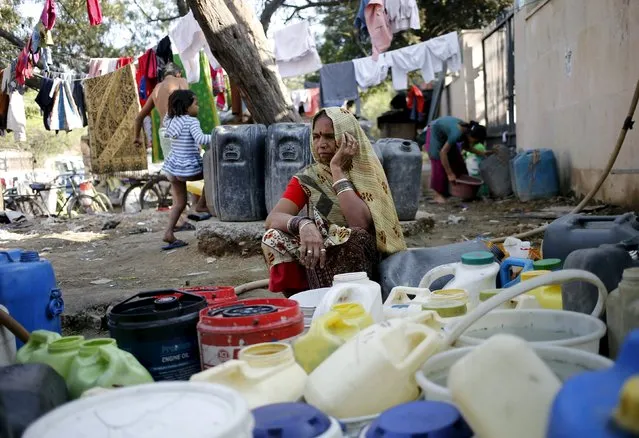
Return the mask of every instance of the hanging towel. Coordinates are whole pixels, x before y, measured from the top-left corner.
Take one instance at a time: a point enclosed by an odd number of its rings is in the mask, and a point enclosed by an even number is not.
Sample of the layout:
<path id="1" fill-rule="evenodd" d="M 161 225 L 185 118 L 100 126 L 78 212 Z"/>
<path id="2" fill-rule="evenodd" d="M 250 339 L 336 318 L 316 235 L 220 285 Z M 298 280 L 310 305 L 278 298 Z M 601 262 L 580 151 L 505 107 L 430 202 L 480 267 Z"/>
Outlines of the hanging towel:
<path id="1" fill-rule="evenodd" d="M 73 100 L 77 108 L 79 114 L 82 121 L 82 127 L 88 126 L 88 121 L 87 117 L 84 90 L 80 81 L 74 81 L 72 91 Z"/>
<path id="2" fill-rule="evenodd" d="M 320 71 L 320 87 L 321 103 L 322 107 L 335 106 L 342 106 L 345 101 L 358 99 L 359 95 L 355 75 L 354 65 L 352 61 L 324 65 Z"/>
<path id="3" fill-rule="evenodd" d="M 10 96 L 7 117 L 7 130 L 13 131 L 15 141 L 20 142 L 27 140 L 26 131 L 26 116 L 23 96 L 17 91 L 13 91 Z"/>
<path id="4" fill-rule="evenodd" d="M 186 75 L 187 82 L 192 83 L 196 83 L 200 81 L 199 54 L 203 49 L 210 64 L 215 68 L 219 67 L 219 64 L 213 55 L 211 51 L 204 35 L 198 23 L 194 17 L 191 10 L 187 15 L 179 19 L 176 25 L 169 31 L 169 35 L 182 61 Z"/>
<path id="5" fill-rule="evenodd" d="M 278 62 L 277 65 L 281 78 L 285 78 L 299 76 L 316 72 L 322 68 L 322 63 L 317 50 L 310 52 L 304 57 L 298 60 L 283 62 Z"/>
<path id="6" fill-rule="evenodd" d="M 87 8 L 90 25 L 94 26 L 102 23 L 102 13 L 100 4 L 99 0 L 87 0 Z"/>
<path id="7" fill-rule="evenodd" d="M 40 20 L 44 26 L 47 30 L 51 30 L 55 24 L 56 18 L 56 5 L 54 0 L 46 0 L 41 16 Z"/>
<path id="8" fill-rule="evenodd" d="M 369 33 L 372 45 L 372 56 L 374 60 L 378 59 L 379 54 L 385 51 L 390 47 L 392 40 L 392 33 L 388 16 L 386 12 L 383 0 L 370 0 L 365 10 L 366 25 Z"/>
<path id="9" fill-rule="evenodd" d="M 392 51 L 387 53 L 387 61 L 392 70 L 392 81 L 394 89 L 398 91 L 408 89 L 408 72 L 420 69 L 424 82 L 431 82 L 435 77 L 435 73 L 432 63 L 432 56 L 425 42 Z"/>
<path id="10" fill-rule="evenodd" d="M 305 114 L 307 117 L 311 117 L 315 115 L 320 109 L 320 88 L 312 88 L 308 90 L 310 97 L 310 103 L 308 106 L 304 105 Z"/>
<path id="11" fill-rule="evenodd" d="M 135 145 L 135 139 L 134 126 L 136 117 L 140 111 L 140 107 L 135 79 L 134 66 L 130 64 L 121 69 L 103 76 L 86 79 L 84 83 L 85 99 L 86 101 L 92 162 L 92 171 L 97 174 L 108 174 L 121 171 L 147 170 L 147 160 L 145 148 Z"/>
<path id="12" fill-rule="evenodd" d="M 360 4 L 354 23 L 355 28 L 360 32 L 360 36 L 363 33 L 367 33 L 365 14 L 366 7 L 368 6 L 369 0 L 361 0 Z"/>
<path id="13" fill-rule="evenodd" d="M 69 81 L 58 81 L 54 83 L 55 88 L 54 92 L 50 123 L 50 130 L 57 131 L 64 131 L 68 132 L 74 129 L 79 129 L 83 127 L 82 120 L 74 100 Z"/>
<path id="14" fill-rule="evenodd" d="M 101 76 L 112 72 L 116 70 L 117 63 L 119 62 L 119 58 L 91 58 L 89 62 L 89 70 L 88 77 L 91 78 Z"/>
<path id="15" fill-rule="evenodd" d="M 420 28 L 419 10 L 417 5 L 416 0 L 385 0 L 386 8 L 388 14 L 392 32 L 397 33 L 405 30 L 412 29 L 419 30 Z"/>
<path id="16" fill-rule="evenodd" d="M 316 48 L 316 44 L 307 21 L 301 22 L 287 26 L 274 33 L 274 51 L 279 72 L 281 77 L 285 78 L 303 75 L 315 72 L 322 67 L 322 63 Z"/>
<path id="17" fill-rule="evenodd" d="M 0 135 L 4 135 L 7 127 L 7 120 L 9 104 L 10 99 L 8 94 L 0 89 Z M 0 71 L 0 83 L 3 82 L 5 70 Z"/>
<path id="18" fill-rule="evenodd" d="M 383 53 L 379 57 L 377 61 L 370 57 L 354 59 L 353 61 L 356 81 L 360 88 L 365 89 L 379 84 L 386 80 L 388 74 L 389 66 L 387 62 L 387 54 Z"/>
<path id="19" fill-rule="evenodd" d="M 39 106 L 43 114 L 43 123 L 46 130 L 50 130 L 50 122 L 51 114 L 53 107 L 53 99 L 51 96 L 52 89 L 54 84 L 53 80 L 49 78 L 42 78 L 39 91 L 35 99 L 35 101 Z"/>
<path id="20" fill-rule="evenodd" d="M 457 32 L 451 32 L 442 36 L 431 39 L 425 42 L 432 56 L 432 63 L 435 72 L 440 72 L 443 67 L 443 61 L 447 61 L 447 69 L 452 72 L 456 72 L 460 71 L 462 66 L 460 50 L 459 39 Z"/>

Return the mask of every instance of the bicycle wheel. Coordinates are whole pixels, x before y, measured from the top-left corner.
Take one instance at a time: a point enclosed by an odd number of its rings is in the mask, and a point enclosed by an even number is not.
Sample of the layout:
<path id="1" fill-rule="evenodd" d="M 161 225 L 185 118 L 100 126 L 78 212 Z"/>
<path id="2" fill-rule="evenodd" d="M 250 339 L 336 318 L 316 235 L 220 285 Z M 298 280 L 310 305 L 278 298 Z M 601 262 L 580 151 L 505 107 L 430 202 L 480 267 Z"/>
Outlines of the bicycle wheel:
<path id="1" fill-rule="evenodd" d="M 139 202 L 141 209 L 157 209 L 160 205 L 163 198 L 161 193 L 156 186 L 154 179 L 144 184 L 140 191 Z"/>
<path id="2" fill-rule="evenodd" d="M 103 212 L 108 212 L 110 207 L 112 211 L 112 206 L 110 202 L 106 196 L 92 196 L 80 194 L 70 199 L 67 208 L 67 213 L 69 217 L 74 217 L 80 214 L 91 214 Z"/>
<path id="3" fill-rule="evenodd" d="M 108 196 L 105 194 L 101 192 L 97 192 L 95 197 L 101 209 L 100 212 L 112 212 L 113 210 L 113 206 Z"/>
<path id="4" fill-rule="evenodd" d="M 124 193 L 121 204 L 123 214 L 124 213 L 137 213 L 141 211 L 142 207 L 140 201 L 140 197 L 141 191 L 144 186 L 143 182 L 138 182 L 130 185 Z"/>

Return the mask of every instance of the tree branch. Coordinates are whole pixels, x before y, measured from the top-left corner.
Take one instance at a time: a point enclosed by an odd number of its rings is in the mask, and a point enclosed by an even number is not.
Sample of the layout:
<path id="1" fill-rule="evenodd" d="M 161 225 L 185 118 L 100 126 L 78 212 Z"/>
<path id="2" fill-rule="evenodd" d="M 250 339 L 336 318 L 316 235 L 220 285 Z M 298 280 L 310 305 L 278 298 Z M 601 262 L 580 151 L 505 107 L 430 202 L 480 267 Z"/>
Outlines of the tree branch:
<path id="1" fill-rule="evenodd" d="M 260 23 L 261 23 L 265 33 L 266 33 L 270 24 L 272 17 L 279 8 L 284 4 L 286 0 L 271 0 L 266 2 L 263 10 L 260 16 Z"/>
<path id="2" fill-rule="evenodd" d="M 2 38 L 18 48 L 23 48 L 25 45 L 25 41 L 21 39 L 12 33 L 1 28 L 0 29 L 0 38 Z"/>
<path id="3" fill-rule="evenodd" d="M 339 6 L 343 3 L 342 1 L 320 0 L 315 1 L 307 0 L 307 3 L 304 5 L 291 5 L 283 3 L 281 6 L 296 10 L 298 12 L 302 10 L 317 7 L 326 7 Z"/>
<path id="4" fill-rule="evenodd" d="M 183 15 L 179 15 L 171 17 L 158 17 L 154 18 L 150 16 L 138 2 L 137 0 L 133 0 L 134 3 L 147 20 L 148 23 L 157 22 L 165 22 L 174 20 L 179 18 Z"/>

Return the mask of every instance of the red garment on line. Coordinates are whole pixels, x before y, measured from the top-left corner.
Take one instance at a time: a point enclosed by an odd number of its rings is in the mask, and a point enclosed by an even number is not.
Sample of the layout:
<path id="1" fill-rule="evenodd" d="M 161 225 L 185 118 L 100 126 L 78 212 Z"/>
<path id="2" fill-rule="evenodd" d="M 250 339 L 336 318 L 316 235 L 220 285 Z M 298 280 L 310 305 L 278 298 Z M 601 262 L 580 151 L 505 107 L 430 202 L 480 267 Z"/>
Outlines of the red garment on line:
<path id="1" fill-rule="evenodd" d="M 56 6 L 54 0 L 46 0 L 41 17 L 41 21 L 43 25 L 47 30 L 51 30 L 55 24 L 56 18 Z"/>
<path id="2" fill-rule="evenodd" d="M 123 57 L 119 58 L 116 64 L 116 69 L 119 69 L 133 62 L 133 58 L 131 57 Z"/>
<path id="3" fill-rule="evenodd" d="M 31 62 L 30 56 L 31 48 L 31 40 L 30 38 L 27 44 L 19 54 L 16 66 L 16 80 L 18 84 L 24 86 L 26 79 L 30 79 L 33 75 L 33 66 Z"/>
<path id="4" fill-rule="evenodd" d="M 407 97 L 407 105 L 408 109 L 413 109 L 413 104 L 415 97 L 417 100 L 417 113 L 424 113 L 425 102 L 422 91 L 416 86 L 414 85 L 410 87 Z"/>
<path id="5" fill-rule="evenodd" d="M 102 23 L 102 13 L 100 5 L 99 0 L 87 0 L 87 8 L 89 19 L 90 25 L 94 26 Z"/>
<path id="6" fill-rule="evenodd" d="M 138 66 L 136 74 L 136 80 L 138 87 L 141 106 L 143 106 L 157 84 L 157 60 L 155 51 L 152 49 L 148 49 L 142 56 L 138 58 Z"/>

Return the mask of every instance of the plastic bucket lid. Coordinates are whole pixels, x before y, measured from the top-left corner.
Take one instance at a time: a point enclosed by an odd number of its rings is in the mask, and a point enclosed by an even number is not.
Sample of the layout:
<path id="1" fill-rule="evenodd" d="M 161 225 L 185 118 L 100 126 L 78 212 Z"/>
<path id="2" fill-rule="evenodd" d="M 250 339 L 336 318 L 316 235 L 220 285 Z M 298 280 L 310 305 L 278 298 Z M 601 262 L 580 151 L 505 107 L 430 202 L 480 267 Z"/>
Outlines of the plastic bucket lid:
<path id="1" fill-rule="evenodd" d="M 341 433 L 336 435 L 335 426 L 336 422 L 316 408 L 310 405 L 302 403 L 281 403 L 260 407 L 253 410 L 253 415 L 255 419 L 255 427 L 253 433 L 253 438 L 268 438 L 277 436 L 283 438 L 302 438 L 335 437 L 341 436 Z"/>
<path id="2" fill-rule="evenodd" d="M 377 437 L 400 438 L 432 437 L 459 438 L 469 438 L 474 435 L 457 409 L 452 405 L 444 402 L 426 401 L 416 401 L 397 406 L 382 413 L 371 425 L 363 435 L 367 438 Z"/>
<path id="3" fill-rule="evenodd" d="M 129 436 L 139 438 L 250 438 L 253 425 L 253 420 L 246 401 L 236 391 L 223 386 L 210 383 L 188 382 L 160 382 L 119 389 L 68 403 L 52 411 L 35 422 L 25 432 L 22 438 L 62 438 L 88 436 L 95 438 L 109 438 L 115 436 Z"/>

